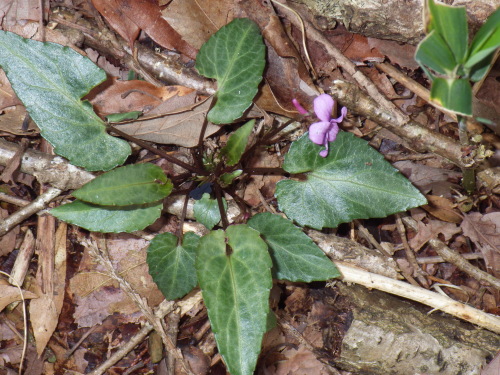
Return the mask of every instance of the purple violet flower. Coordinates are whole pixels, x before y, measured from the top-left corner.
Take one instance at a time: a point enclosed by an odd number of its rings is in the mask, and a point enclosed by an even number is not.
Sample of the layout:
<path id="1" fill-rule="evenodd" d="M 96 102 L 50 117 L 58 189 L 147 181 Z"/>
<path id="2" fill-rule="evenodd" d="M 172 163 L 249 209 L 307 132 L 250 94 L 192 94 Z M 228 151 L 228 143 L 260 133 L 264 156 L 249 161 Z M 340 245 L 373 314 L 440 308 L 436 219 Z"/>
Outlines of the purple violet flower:
<path id="1" fill-rule="evenodd" d="M 314 99 L 314 111 L 316 115 L 321 121 L 312 124 L 309 129 L 309 137 L 312 142 L 319 145 L 324 145 L 326 149 L 319 152 L 321 157 L 327 157 L 329 150 L 329 143 L 334 141 L 339 131 L 338 123 L 342 122 L 347 113 L 347 107 L 342 107 L 341 112 L 341 116 L 336 119 L 331 118 L 335 102 L 333 98 L 326 94 L 322 94 Z"/>

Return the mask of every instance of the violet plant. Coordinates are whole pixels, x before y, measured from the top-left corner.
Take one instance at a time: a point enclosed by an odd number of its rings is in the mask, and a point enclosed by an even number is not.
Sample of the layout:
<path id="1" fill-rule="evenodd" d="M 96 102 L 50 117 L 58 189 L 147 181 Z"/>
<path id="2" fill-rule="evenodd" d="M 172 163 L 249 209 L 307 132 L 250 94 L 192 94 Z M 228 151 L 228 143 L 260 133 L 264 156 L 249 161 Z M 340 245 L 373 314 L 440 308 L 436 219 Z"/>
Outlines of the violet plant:
<path id="1" fill-rule="evenodd" d="M 355 219 L 382 217 L 424 204 L 426 200 L 414 186 L 365 141 L 347 132 L 339 132 L 338 124 L 345 118 L 347 109 L 342 107 L 340 117 L 333 119 L 334 100 L 325 93 L 314 100 L 314 109 L 319 121 L 312 124 L 309 132 L 293 142 L 284 159 L 283 168 L 273 171 L 254 168 L 249 163 L 256 150 L 278 140 L 282 126 L 255 132 L 255 121 L 249 121 L 231 134 L 226 145 L 212 154 L 199 155 L 198 165 L 205 163 L 204 168 L 186 164 L 152 147 L 148 148 L 187 170 L 185 179 L 172 181 L 159 166 L 150 163 L 115 167 L 123 163 L 131 151 L 127 143 L 106 133 L 107 126 L 97 117 L 88 103 L 79 99 L 106 78 L 106 74 L 90 61 L 70 49 L 51 43 L 42 43 L 24 39 L 14 34 L 0 31 L 0 63 L 18 96 L 40 128 L 43 136 L 56 146 L 56 151 L 76 165 L 92 170 L 109 170 L 73 193 L 74 201 L 52 209 L 51 213 L 58 218 L 92 231 L 105 232 L 132 232 L 143 229 L 154 222 L 162 213 L 165 198 L 173 192 L 184 192 L 187 206 L 190 193 L 200 185 L 210 188 L 194 204 L 196 219 L 207 227 L 208 233 L 202 237 L 190 232 L 183 235 L 182 222 L 177 233 L 160 233 L 149 244 L 147 260 L 150 273 L 167 300 L 181 298 L 198 285 L 201 289 L 218 347 L 230 373 L 234 375 L 250 375 L 254 372 L 263 336 L 273 315 L 268 302 L 273 278 L 295 282 L 319 281 L 339 277 L 339 270 L 300 228 L 332 228 Z M 218 80 L 216 104 L 208 114 L 208 121 L 223 124 L 235 122 L 251 104 L 260 84 L 265 64 L 265 47 L 258 26 L 248 19 L 235 19 L 212 36 L 199 52 L 195 66 L 201 74 Z M 277 184 L 275 195 L 278 207 L 287 217 L 266 212 L 255 213 L 238 193 L 240 179 L 252 174 L 282 171 L 291 174 Z M 229 223 L 225 198 L 233 198 L 241 212 L 239 223 Z M 147 143 L 134 140 L 145 147 Z"/>

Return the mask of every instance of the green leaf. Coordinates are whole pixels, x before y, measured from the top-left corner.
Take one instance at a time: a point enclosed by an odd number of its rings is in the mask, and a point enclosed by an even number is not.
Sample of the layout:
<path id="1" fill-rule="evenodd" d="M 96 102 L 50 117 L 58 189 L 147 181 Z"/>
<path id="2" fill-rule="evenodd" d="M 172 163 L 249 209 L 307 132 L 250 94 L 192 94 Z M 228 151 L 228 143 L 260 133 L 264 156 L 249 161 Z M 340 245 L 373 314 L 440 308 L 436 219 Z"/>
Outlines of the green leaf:
<path id="1" fill-rule="evenodd" d="M 496 50 L 500 45 L 500 7 L 489 17 L 485 23 L 476 34 L 471 44 L 468 58 L 464 65 L 467 70 L 468 68 L 471 72 L 470 76 L 473 81 L 479 81 L 486 74 L 494 56 Z"/>
<path id="2" fill-rule="evenodd" d="M 253 21 L 243 18 L 237 18 L 222 28 L 209 39 L 201 48 L 197 56 L 196 67 L 200 74 L 206 77 L 218 79 L 218 90 L 216 94 L 217 100 L 216 104 L 208 114 L 208 120 L 217 124 L 223 124 L 230 123 L 242 116 L 243 112 L 251 105 L 252 101 L 258 90 L 258 86 L 261 82 L 265 63 L 265 48 L 259 28 Z"/>
<path id="3" fill-rule="evenodd" d="M 321 281 L 342 276 L 336 266 L 312 240 L 290 221 L 278 215 L 267 213 L 261 213 L 254 216 L 248 221 L 248 225 L 259 232 L 270 248 L 270 254 L 273 261 L 273 271 L 276 279 L 298 282 Z"/>
<path id="4" fill-rule="evenodd" d="M 434 0 L 428 0 L 429 21 L 428 30 L 431 31 L 433 30 L 440 35 L 453 53 L 456 65 L 463 63 L 467 53 L 468 39 L 468 30 L 467 17 L 465 7 L 450 6 L 445 4 L 435 3 Z"/>
<path id="5" fill-rule="evenodd" d="M 106 74 L 88 59 L 71 49 L 54 43 L 44 43 L 23 38 L 10 32 L 0 31 L 0 65 L 4 70 L 14 90 L 41 131 L 42 136 L 53 145 L 56 153 L 69 159 L 72 164 L 91 170 L 109 170 L 123 163 L 131 152 L 130 146 L 123 140 L 107 135 L 104 123 L 94 112 L 89 102 L 79 100 L 94 87 L 106 79 Z"/>
<path id="6" fill-rule="evenodd" d="M 208 193 L 204 193 L 201 199 L 196 201 L 194 205 L 194 215 L 196 220 L 201 223 L 210 230 L 221 221 L 221 218 L 217 200 L 215 199 L 210 199 L 210 195 Z M 227 202 L 223 197 L 222 199 L 225 211 L 227 211 Z"/>
<path id="7" fill-rule="evenodd" d="M 108 115 L 105 117 L 107 121 L 107 122 L 114 123 L 123 121 L 128 120 L 135 120 L 140 116 L 142 115 L 142 111 L 130 111 L 132 112 L 120 113 L 112 114 Z"/>
<path id="8" fill-rule="evenodd" d="M 92 231 L 109 233 L 128 232 L 132 232 L 143 229 L 160 217 L 163 206 L 162 202 L 149 203 L 149 204 L 120 207 L 99 206 L 77 200 L 73 202 L 51 209 L 50 213 L 59 219 L 86 229 Z"/>
<path id="9" fill-rule="evenodd" d="M 278 182 L 275 194 L 280 208 L 288 217 L 301 225 L 319 229 L 326 227 L 336 227 L 341 223 L 363 218 L 385 217 L 390 214 L 406 210 L 426 203 L 425 197 L 402 175 L 385 160 L 383 156 L 369 146 L 367 142 L 347 132 L 340 132 L 335 142 L 330 143 L 330 153 L 325 159 L 318 154 L 322 147 L 311 142 L 307 133 L 292 144 L 289 152 L 286 156 L 283 168 L 290 173 L 306 173 L 297 180 L 283 180 Z"/>
<path id="10" fill-rule="evenodd" d="M 255 124 L 255 119 L 249 121 L 238 129 L 230 136 L 226 145 L 221 150 L 221 154 L 227 157 L 226 165 L 233 166 L 238 163 L 245 150 L 248 143 L 249 134 L 250 135 Z"/>
<path id="11" fill-rule="evenodd" d="M 431 100 L 439 106 L 463 115 L 468 116 L 472 116 L 472 91 L 470 83 L 467 79 L 452 79 L 436 78 L 433 83 L 430 95 Z"/>
<path id="12" fill-rule="evenodd" d="M 121 167 L 101 175 L 86 184 L 81 188 L 73 192 L 73 195 L 80 200 L 98 205 L 123 206 L 156 202 L 166 197 L 171 193 L 173 186 L 171 182 L 160 167 L 150 163 L 138 164 Z"/>
<path id="13" fill-rule="evenodd" d="M 226 232 L 220 230 L 211 232 L 200 240 L 196 262 L 198 279 L 219 350 L 229 371 L 233 375 L 252 375 L 254 370 L 260 349 L 263 335 L 266 330 L 269 307 L 268 299 L 272 281 L 270 268 L 272 264 L 265 242 L 260 238 L 259 233 L 245 225 L 235 225 L 227 228 Z"/>
<path id="14" fill-rule="evenodd" d="M 155 282 L 167 300 L 173 300 L 182 297 L 188 293 L 197 285 L 197 281 L 195 265 L 196 250 L 199 243 L 200 237 L 191 231 L 184 234 L 182 245 L 178 245 L 178 238 L 174 235 L 170 233 L 165 233 L 157 235 L 151 242 L 148 248 L 147 257 L 147 261 L 149 268 L 149 272 Z"/>
<path id="15" fill-rule="evenodd" d="M 414 59 L 422 66 L 426 66 L 438 73 L 443 74 L 452 74 L 457 65 L 452 52 L 441 36 L 433 30 L 425 39 L 420 42 Z"/>
<path id="16" fill-rule="evenodd" d="M 225 173 L 220 177 L 220 181 L 224 184 L 226 185 L 230 185 L 234 180 L 236 178 L 240 176 L 243 172 L 243 170 L 239 169 L 229 173 Z"/>

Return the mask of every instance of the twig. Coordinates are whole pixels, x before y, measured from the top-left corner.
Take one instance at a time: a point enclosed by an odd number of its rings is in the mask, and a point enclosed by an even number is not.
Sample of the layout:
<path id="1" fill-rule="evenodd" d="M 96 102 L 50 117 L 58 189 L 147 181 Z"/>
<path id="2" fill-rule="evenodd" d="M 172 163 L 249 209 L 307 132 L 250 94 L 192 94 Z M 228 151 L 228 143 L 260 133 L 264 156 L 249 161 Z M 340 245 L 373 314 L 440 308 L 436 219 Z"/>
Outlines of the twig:
<path id="1" fill-rule="evenodd" d="M 344 262 L 334 261 L 343 276 L 344 282 L 350 282 L 362 285 L 368 288 L 374 288 L 392 294 L 418 302 L 447 313 L 482 327 L 496 333 L 500 333 L 500 319 L 483 311 L 474 308 L 456 301 L 450 298 L 420 287 L 416 287 L 407 283 L 376 274 L 357 268 L 351 266 Z"/>
<path id="2" fill-rule="evenodd" d="M 414 270 L 414 275 L 417 275 L 417 277 L 422 284 L 427 287 L 428 285 L 427 281 L 424 276 L 425 274 L 420 267 L 416 259 L 415 253 L 413 251 L 410 247 L 407 240 L 406 235 L 406 231 L 401 218 L 400 214 L 396 214 L 396 226 L 399 234 L 401 238 L 407 261 L 408 261 Z M 412 282 L 415 280 L 407 280 L 416 285 Z M 418 284 L 415 286 L 419 286 Z"/>
<path id="3" fill-rule="evenodd" d="M 95 331 L 95 329 L 100 325 L 95 325 L 89 329 L 85 332 L 77 343 L 70 349 L 66 352 L 65 357 L 67 359 L 69 359 L 71 356 L 77 349 L 85 340 L 91 333 Z"/>
<path id="4" fill-rule="evenodd" d="M 30 202 L 17 197 L 12 196 L 5 193 L 0 192 L 0 201 L 2 201 L 16 205 L 20 207 L 23 207 L 29 204 Z"/>
<path id="5" fill-rule="evenodd" d="M 418 263 L 423 264 L 429 264 L 447 262 L 440 256 L 430 256 L 426 257 L 418 257 L 416 258 Z M 469 260 L 482 259 L 484 258 L 483 254 L 479 253 L 466 253 L 460 255 L 465 259 Z"/>
<path id="6" fill-rule="evenodd" d="M 62 190 L 72 189 L 76 189 L 94 178 L 93 174 L 71 164 L 61 157 L 49 155 L 45 153 L 29 149 L 24 152 L 21 158 L 21 162 L 20 171 L 35 176 L 41 184 L 47 183 Z M 19 146 L 13 143 L 0 139 L 0 165 L 6 166 L 20 148 Z"/>
<path id="7" fill-rule="evenodd" d="M 434 250 L 446 261 L 455 265 L 461 270 L 473 277 L 477 280 L 487 283 L 500 290 L 500 280 L 492 275 L 479 269 L 468 262 L 457 252 L 447 246 L 441 241 L 433 239 L 428 242 Z"/>
<path id="8" fill-rule="evenodd" d="M 40 211 L 46 207 L 48 203 L 61 194 L 62 190 L 54 187 L 50 187 L 46 192 L 42 194 L 29 204 L 8 217 L 4 221 L 0 226 L 0 237 L 4 235 L 13 228 L 20 223 L 32 215 Z"/>

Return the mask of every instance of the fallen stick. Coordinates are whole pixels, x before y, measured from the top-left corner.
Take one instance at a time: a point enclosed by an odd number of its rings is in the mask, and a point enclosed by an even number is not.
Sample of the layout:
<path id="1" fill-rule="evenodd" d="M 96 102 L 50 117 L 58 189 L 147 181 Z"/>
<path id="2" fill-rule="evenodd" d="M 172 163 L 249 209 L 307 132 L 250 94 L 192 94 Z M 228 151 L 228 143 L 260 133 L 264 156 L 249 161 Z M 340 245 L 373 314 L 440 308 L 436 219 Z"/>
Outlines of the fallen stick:
<path id="1" fill-rule="evenodd" d="M 353 267 L 345 262 L 335 261 L 336 264 L 343 276 L 343 281 L 354 283 L 379 290 L 424 304 L 431 307 L 472 323 L 496 333 L 500 334 L 500 319 L 490 314 L 454 300 L 449 297 L 393 279 Z"/>

